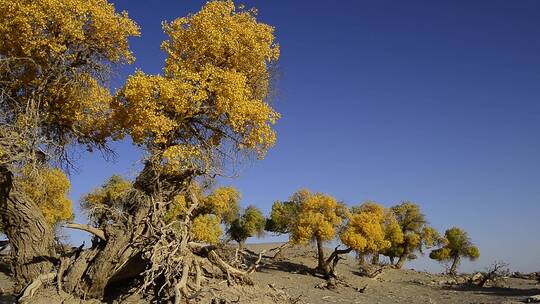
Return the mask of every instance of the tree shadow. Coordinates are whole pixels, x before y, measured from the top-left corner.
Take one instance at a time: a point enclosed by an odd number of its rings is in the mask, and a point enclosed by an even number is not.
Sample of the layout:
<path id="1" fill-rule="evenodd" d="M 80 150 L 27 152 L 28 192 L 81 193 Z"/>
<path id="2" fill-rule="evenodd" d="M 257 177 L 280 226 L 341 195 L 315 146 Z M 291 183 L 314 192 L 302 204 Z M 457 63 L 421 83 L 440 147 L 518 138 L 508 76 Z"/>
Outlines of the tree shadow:
<path id="1" fill-rule="evenodd" d="M 4 261 L 0 261 L 0 273 L 3 273 L 7 275 L 7 276 L 11 276 L 12 275 L 9 264 L 8 263 Z"/>
<path id="2" fill-rule="evenodd" d="M 540 289 L 536 288 L 521 289 L 517 288 L 493 287 L 480 287 L 475 285 L 469 284 L 462 284 L 464 285 L 452 286 L 447 286 L 442 288 L 449 290 L 464 292 L 470 292 L 479 294 L 488 295 L 508 297 L 527 297 L 540 294 Z"/>
<path id="3" fill-rule="evenodd" d="M 315 270 L 302 264 L 288 261 L 274 261 L 271 263 L 265 264 L 261 266 L 258 270 L 260 272 L 264 272 L 265 269 L 280 271 L 291 273 L 306 275 L 313 275 Z"/>
<path id="4" fill-rule="evenodd" d="M 0 295 L 0 304 L 9 304 L 16 303 L 16 297 L 15 297 L 11 295 Z"/>

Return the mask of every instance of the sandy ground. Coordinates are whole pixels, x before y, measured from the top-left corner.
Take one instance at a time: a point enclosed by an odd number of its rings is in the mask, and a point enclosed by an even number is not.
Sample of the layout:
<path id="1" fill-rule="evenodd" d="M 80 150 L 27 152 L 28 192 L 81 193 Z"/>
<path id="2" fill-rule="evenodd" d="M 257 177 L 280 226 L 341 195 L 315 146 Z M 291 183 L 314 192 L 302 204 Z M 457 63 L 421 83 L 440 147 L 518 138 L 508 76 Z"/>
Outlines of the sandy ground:
<path id="1" fill-rule="evenodd" d="M 406 270 L 387 269 L 374 279 L 363 277 L 358 274 L 357 261 L 351 256 L 346 256 L 338 266 L 339 279 L 348 284 L 340 284 L 334 289 L 319 288 L 326 281 L 310 274 L 310 270 L 316 265 L 315 249 L 294 247 L 283 250 L 283 258 L 274 260 L 264 260 L 257 272 L 252 275 L 256 286 L 227 286 L 223 281 L 213 284 L 211 290 L 227 301 L 215 303 L 251 303 L 263 304 L 294 303 L 298 304 L 307 303 L 317 304 L 328 303 L 406 303 L 414 304 L 427 303 L 471 304 L 490 303 L 524 303 L 529 296 L 540 294 L 540 287 L 535 281 L 511 278 L 505 280 L 502 287 L 492 287 L 480 288 L 469 285 L 448 284 L 453 280 L 449 276 Z M 59 303 L 74 304 L 102 303 L 98 301 L 81 301 L 64 294 L 58 295 L 54 290 L 42 290 L 32 303 L 41 304 L 54 304 Z M 6 268 L 0 266 L 0 304 L 14 303 L 15 299 L 10 293 L 12 283 Z M 248 245 L 249 249 L 258 252 L 279 246 L 279 243 Z M 212 303 L 210 293 L 188 303 Z M 149 303 L 136 297 L 121 303 Z"/>
<path id="2" fill-rule="evenodd" d="M 479 288 L 470 286 L 466 287 L 444 283 L 452 279 L 447 276 L 407 270 L 386 269 L 383 273 L 374 279 L 359 276 L 357 262 L 352 256 L 348 256 L 338 264 L 338 276 L 351 286 L 340 286 L 335 290 L 321 289 L 315 287 L 325 281 L 309 274 L 309 268 L 316 267 L 315 250 L 307 250 L 303 248 L 289 248 L 284 253 L 287 259 L 263 266 L 254 276 L 256 282 L 260 285 L 267 285 L 271 284 L 276 288 L 283 289 L 294 298 L 298 297 L 305 303 L 419 303 L 454 303 L 458 304 L 471 303 L 523 303 L 530 296 L 540 294 L 540 287 L 535 281 L 510 278 L 504 282 L 504 288 L 489 287 Z M 277 244 L 250 245 L 254 252 L 275 247 Z M 356 291 L 367 286 L 363 293 Z"/>

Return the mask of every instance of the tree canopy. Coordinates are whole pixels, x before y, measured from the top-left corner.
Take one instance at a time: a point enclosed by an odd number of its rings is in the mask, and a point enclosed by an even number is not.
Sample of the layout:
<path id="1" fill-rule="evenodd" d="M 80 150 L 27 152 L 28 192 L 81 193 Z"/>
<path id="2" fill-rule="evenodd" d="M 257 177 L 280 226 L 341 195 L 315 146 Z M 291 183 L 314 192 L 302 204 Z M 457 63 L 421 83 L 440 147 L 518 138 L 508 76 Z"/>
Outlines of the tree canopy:
<path id="1" fill-rule="evenodd" d="M 300 202 L 299 209 L 298 218 L 291 233 L 291 242 L 299 244 L 306 244 L 312 240 L 323 241 L 329 241 L 335 238 L 337 230 L 347 216 L 348 212 L 347 208 L 343 203 L 339 203 L 336 199 L 329 195 L 321 193 L 317 193 L 313 194 L 307 190 L 303 189 L 298 192 L 295 195 L 300 193 L 304 196 Z"/>
<path id="2" fill-rule="evenodd" d="M 268 103 L 271 75 L 269 68 L 279 58 L 279 47 L 274 40 L 273 27 L 256 21 L 256 11 L 237 9 L 232 1 L 213 1 L 206 4 L 198 13 L 164 24 L 164 30 L 169 38 L 161 45 L 167 56 L 163 75 L 148 75 L 140 71 L 129 77 L 124 87 L 116 96 L 115 119 L 136 144 L 143 146 L 156 156 L 168 171 L 189 168 L 209 173 L 224 156 L 239 151 L 254 151 L 261 159 L 268 148 L 275 143 L 276 137 L 272 126 L 280 116 Z"/>
<path id="3" fill-rule="evenodd" d="M 453 262 L 449 270 L 449 274 L 455 274 L 460 262 L 460 258 L 464 257 L 474 261 L 480 256 L 480 251 L 471 241 L 466 231 L 457 227 L 453 227 L 445 231 L 444 239 L 442 242 L 443 246 L 430 252 L 429 257 L 440 262 L 449 261 Z"/>
<path id="4" fill-rule="evenodd" d="M 37 151 L 38 147 L 54 149 L 47 157 L 54 158 L 65 156 L 65 146 L 74 142 L 89 146 L 104 147 L 108 138 L 114 133 L 115 124 L 110 122 L 112 96 L 106 83 L 112 65 L 132 62 L 134 58 L 128 46 L 128 38 L 139 34 L 138 26 L 125 13 L 116 13 L 113 5 L 104 0 L 77 1 L 71 0 L 20 1 L 1 0 L 2 13 L 0 17 L 0 77 L 1 85 L 0 120 L 3 138 L 0 149 L 1 163 L 28 162 L 29 156 Z"/>
<path id="5" fill-rule="evenodd" d="M 422 252 L 424 248 L 429 248 L 434 246 L 440 242 L 441 238 L 438 233 L 434 228 L 429 226 L 424 216 L 421 212 L 419 206 L 411 202 L 406 201 L 391 208 L 394 214 L 403 234 L 403 241 L 395 244 L 382 253 L 392 258 L 399 257 L 399 260 L 397 264 L 398 267 L 402 267 L 407 259 L 415 257 L 413 252 L 418 251 Z"/>
<path id="6" fill-rule="evenodd" d="M 244 210 L 243 210 L 242 214 L 231 223 L 226 233 L 234 240 L 238 243 L 240 248 L 242 248 L 246 239 L 253 236 L 261 236 L 264 234 L 264 230 L 266 221 L 264 216 L 260 210 L 256 206 L 250 205 Z"/>
<path id="7" fill-rule="evenodd" d="M 366 202 L 359 206 L 353 206 L 351 209 L 351 215 L 343 231 L 340 236 L 341 241 L 346 245 L 360 254 L 369 253 L 377 255 L 382 251 L 389 248 L 394 244 L 402 243 L 403 239 L 403 234 L 392 211 L 385 208 L 383 206 L 373 202 Z"/>
<path id="8" fill-rule="evenodd" d="M 270 215 L 267 220 L 265 230 L 279 234 L 291 233 L 296 225 L 296 223 L 300 210 L 300 206 L 312 193 L 306 189 L 301 189 L 290 196 L 288 201 L 283 202 L 277 201 L 273 203 Z"/>

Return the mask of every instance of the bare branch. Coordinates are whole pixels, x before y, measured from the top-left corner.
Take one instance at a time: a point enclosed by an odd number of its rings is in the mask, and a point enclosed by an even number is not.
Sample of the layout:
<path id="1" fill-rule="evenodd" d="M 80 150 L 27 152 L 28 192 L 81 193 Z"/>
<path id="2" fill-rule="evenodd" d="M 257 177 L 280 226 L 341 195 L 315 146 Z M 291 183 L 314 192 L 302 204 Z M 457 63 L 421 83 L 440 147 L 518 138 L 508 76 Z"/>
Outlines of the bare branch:
<path id="1" fill-rule="evenodd" d="M 104 231 L 98 228 L 90 226 L 90 225 L 74 223 L 68 223 L 62 226 L 65 228 L 74 229 L 85 231 L 90 233 L 94 235 L 104 241 L 108 240 L 106 239 Z"/>

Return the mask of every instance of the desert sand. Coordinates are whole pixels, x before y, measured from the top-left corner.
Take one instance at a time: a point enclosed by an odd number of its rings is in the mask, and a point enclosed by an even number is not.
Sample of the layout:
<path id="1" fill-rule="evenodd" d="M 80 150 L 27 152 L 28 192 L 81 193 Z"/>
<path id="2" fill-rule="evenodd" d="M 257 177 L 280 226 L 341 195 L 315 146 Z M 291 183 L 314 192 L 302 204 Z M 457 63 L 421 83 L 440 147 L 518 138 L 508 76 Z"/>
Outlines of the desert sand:
<path id="1" fill-rule="evenodd" d="M 535 280 L 512 278 L 504 278 L 498 287 L 490 286 L 482 288 L 469 284 L 457 284 L 452 277 L 440 274 L 434 274 L 406 269 L 386 269 L 375 278 L 362 277 L 358 272 L 358 263 L 353 256 L 346 256 L 339 262 L 337 286 L 332 289 L 325 288 L 325 280 L 311 274 L 311 270 L 316 264 L 315 252 L 314 248 L 292 247 L 283 250 L 281 256 L 273 260 L 263 258 L 257 271 L 252 274 L 254 286 L 227 285 L 227 281 L 222 279 L 210 280 L 207 288 L 190 299 L 186 299 L 186 303 L 298 303 L 322 304 L 327 303 L 400 303 L 421 304 L 447 303 L 452 304 L 479 303 L 525 303 L 530 296 L 540 294 L 540 287 Z M 34 298 L 32 303 L 41 304 L 54 304 L 58 303 L 75 304 L 103 303 L 99 301 L 83 301 L 73 298 L 66 294 L 59 294 L 52 288 L 42 289 Z M 7 267 L 3 266 L 0 270 L 0 303 L 15 303 L 15 298 L 10 291 L 12 284 Z M 274 248 L 280 244 L 274 243 L 247 245 L 250 250 L 257 252 Z M 108 303 L 149 303 L 143 299 L 134 296 L 120 301 L 111 301 Z M 211 300 L 217 297 L 221 300 Z"/>

